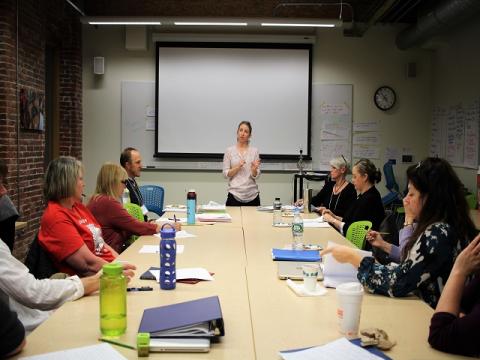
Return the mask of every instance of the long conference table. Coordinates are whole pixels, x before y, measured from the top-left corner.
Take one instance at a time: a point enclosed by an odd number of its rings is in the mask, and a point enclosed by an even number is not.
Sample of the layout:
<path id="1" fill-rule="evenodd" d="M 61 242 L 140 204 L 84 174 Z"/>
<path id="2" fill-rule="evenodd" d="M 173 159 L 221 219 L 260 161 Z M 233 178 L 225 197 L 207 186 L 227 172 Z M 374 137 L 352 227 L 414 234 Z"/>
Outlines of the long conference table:
<path id="1" fill-rule="evenodd" d="M 169 353 L 151 353 L 150 358 L 175 359 L 279 359 L 279 350 L 299 348 L 324 344 L 341 337 L 337 327 L 335 290 L 330 288 L 325 296 L 311 297 L 299 297 L 287 287 L 285 281 L 277 278 L 275 262 L 271 259 L 271 248 L 282 247 L 291 242 L 291 230 L 287 228 L 276 228 L 271 225 L 272 214 L 258 211 L 254 208 L 227 208 L 233 219 L 231 223 L 218 223 L 213 225 L 186 226 L 182 228 L 197 237 L 177 239 L 177 243 L 185 246 L 183 253 L 177 256 L 177 268 L 202 267 L 214 273 L 214 281 L 204 281 L 194 285 L 179 283 L 174 291 L 159 290 L 159 285 L 151 280 L 139 280 L 140 275 L 151 266 L 159 266 L 159 254 L 140 254 L 139 249 L 146 244 L 159 244 L 159 238 L 152 236 L 143 236 L 120 255 L 120 259 L 136 264 L 137 271 L 129 286 L 152 286 L 155 291 L 127 293 L 127 332 L 117 340 L 135 345 L 138 328 L 144 309 L 216 295 L 220 298 L 226 333 L 219 343 L 212 344 L 209 354 Z M 431 348 L 427 341 L 428 329 L 433 310 L 423 302 L 414 296 L 398 299 L 366 294 L 363 301 L 360 328 L 378 327 L 385 330 L 398 344 L 385 354 L 394 359 L 441 359 L 464 358 L 440 352 Z M 97 293 L 64 305 L 27 337 L 27 345 L 19 357 L 97 344 L 99 336 L 99 299 Z M 328 241 L 344 244 L 349 244 L 344 237 L 331 228 L 306 228 L 304 232 L 304 243 L 319 244 L 325 247 Z M 129 359 L 137 359 L 137 351 L 112 345 L 118 351 Z"/>

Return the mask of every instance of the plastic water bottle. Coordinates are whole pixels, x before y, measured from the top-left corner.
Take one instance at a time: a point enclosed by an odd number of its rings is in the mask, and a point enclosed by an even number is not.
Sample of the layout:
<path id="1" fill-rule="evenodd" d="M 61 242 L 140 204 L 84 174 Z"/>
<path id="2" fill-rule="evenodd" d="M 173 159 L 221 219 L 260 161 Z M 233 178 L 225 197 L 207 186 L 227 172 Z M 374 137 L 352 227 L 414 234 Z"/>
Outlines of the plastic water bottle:
<path id="1" fill-rule="evenodd" d="M 126 313 L 127 309 L 126 302 L 126 287 L 127 281 L 123 274 L 123 265 L 116 263 L 110 263 L 103 266 L 103 272 L 100 281 L 100 328 L 102 336 L 119 336 L 125 333 L 127 324 L 127 320 Z"/>
<path id="2" fill-rule="evenodd" d="M 194 189 L 190 189 L 188 193 L 187 194 L 187 224 L 195 224 L 196 203 L 196 194 Z"/>
<path id="3" fill-rule="evenodd" d="M 125 188 L 122 195 L 122 203 L 125 204 L 132 202 L 130 200 L 130 193 L 128 189 L 129 188 Z"/>
<path id="4" fill-rule="evenodd" d="M 281 209 L 282 205 L 280 199 L 281 198 L 276 197 L 273 203 L 273 224 L 274 226 L 278 224 L 282 223 L 282 216 Z"/>
<path id="5" fill-rule="evenodd" d="M 161 237 L 160 246 L 160 288 L 164 290 L 170 290 L 175 289 L 176 285 L 176 250 L 175 229 L 173 225 L 167 223 L 162 226 L 160 233 Z"/>
<path id="6" fill-rule="evenodd" d="M 292 245 L 292 249 L 298 249 L 302 247 L 303 245 L 303 239 L 304 225 L 303 220 L 300 214 L 300 210 L 297 206 L 294 209 L 294 216 L 292 224 L 292 236 L 293 240 Z"/>

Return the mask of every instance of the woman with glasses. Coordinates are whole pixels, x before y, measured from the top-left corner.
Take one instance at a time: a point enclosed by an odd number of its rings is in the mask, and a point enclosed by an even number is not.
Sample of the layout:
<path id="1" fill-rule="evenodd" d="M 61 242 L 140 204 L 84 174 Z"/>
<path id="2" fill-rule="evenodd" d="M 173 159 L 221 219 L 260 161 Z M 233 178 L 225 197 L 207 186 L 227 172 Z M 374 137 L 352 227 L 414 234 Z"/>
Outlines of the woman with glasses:
<path id="1" fill-rule="evenodd" d="M 326 181 L 324 186 L 316 195 L 312 197 L 311 202 L 314 211 L 322 214 L 324 210 L 329 210 L 341 217 L 343 217 L 348 209 L 357 198 L 357 194 L 354 185 L 346 179 L 346 176 L 349 172 L 349 165 L 345 158 L 342 156 L 330 160 L 330 180 Z M 295 206 L 299 206 L 303 205 L 303 199 L 299 199 L 295 204 Z"/>
<path id="2" fill-rule="evenodd" d="M 329 209 L 323 211 L 323 218 L 343 234 L 346 234 L 348 227 L 353 223 L 357 221 L 367 220 L 372 222 L 372 229 L 378 229 L 385 216 L 385 214 L 380 194 L 374 185 L 381 180 L 381 173 L 369 159 L 360 159 L 354 166 L 352 170 L 352 182 L 357 193 L 356 199 L 351 204 L 343 216 Z"/>
<path id="3" fill-rule="evenodd" d="M 83 178 L 84 170 L 81 162 L 72 157 L 60 157 L 51 161 L 46 171 L 44 185 L 44 194 L 47 202 L 47 206 L 41 219 L 38 237 L 39 243 L 51 257 L 56 268 L 61 272 L 82 277 L 96 274 L 104 264 L 113 261 L 119 254 L 106 244 L 102 236 L 101 227 L 93 215 L 82 203 L 83 192 L 85 186 Z"/>
<path id="4" fill-rule="evenodd" d="M 417 165 L 413 165 L 407 170 L 408 192 L 404 201 L 409 207 L 415 221 L 415 225 L 411 235 L 402 246 L 400 262 L 383 265 L 376 263 L 374 257 L 366 257 L 362 258 L 356 250 L 343 246 L 330 247 L 322 252 L 322 256 L 331 253 L 337 261 L 351 264 L 358 269 L 357 278 L 370 292 L 398 298 L 413 293 L 417 295 L 432 307 L 436 306 L 449 275 L 456 257 L 459 253 L 478 232 L 469 216 L 468 206 L 462 190 L 462 184 L 449 163 L 445 160 L 438 158 L 428 158 Z M 413 223 L 407 223 L 404 227 L 412 227 Z"/>
<path id="5" fill-rule="evenodd" d="M 128 239 L 133 235 L 152 235 L 160 231 L 161 224 L 150 223 L 138 220 L 131 216 L 121 204 L 121 197 L 125 189 L 128 176 L 124 168 L 117 164 L 111 163 L 104 163 L 98 174 L 95 192 L 87 206 L 100 224 L 102 228 L 103 237 L 108 244 L 120 254 L 128 245 Z"/>

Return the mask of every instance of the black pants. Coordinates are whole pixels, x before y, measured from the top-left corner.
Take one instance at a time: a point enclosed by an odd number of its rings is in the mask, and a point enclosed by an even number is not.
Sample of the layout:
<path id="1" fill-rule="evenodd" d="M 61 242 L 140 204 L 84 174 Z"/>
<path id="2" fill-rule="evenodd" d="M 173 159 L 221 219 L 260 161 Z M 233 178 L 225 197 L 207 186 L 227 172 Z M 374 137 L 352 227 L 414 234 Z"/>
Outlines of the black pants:
<path id="1" fill-rule="evenodd" d="M 228 193 L 226 204 L 226 206 L 260 206 L 260 199 L 259 195 L 254 199 L 248 202 L 241 202 L 235 199 L 233 195 L 230 193 Z"/>

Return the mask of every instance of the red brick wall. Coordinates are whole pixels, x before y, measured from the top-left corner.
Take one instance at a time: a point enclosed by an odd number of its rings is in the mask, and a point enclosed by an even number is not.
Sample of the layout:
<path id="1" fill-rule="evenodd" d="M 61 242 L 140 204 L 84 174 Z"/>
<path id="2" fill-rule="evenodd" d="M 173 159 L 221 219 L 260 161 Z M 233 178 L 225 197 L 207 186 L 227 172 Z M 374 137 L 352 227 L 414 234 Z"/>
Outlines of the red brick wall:
<path id="1" fill-rule="evenodd" d="M 58 50 L 60 61 L 58 88 L 60 129 L 59 140 L 59 155 L 69 155 L 81 158 L 82 148 L 82 101 L 81 26 L 77 15 L 64 0 L 1 0 L 0 5 L 0 157 L 6 160 L 10 173 L 8 179 L 9 194 L 22 215 L 20 220 L 29 222 L 27 228 L 17 234 L 14 253 L 18 258 L 23 259 L 30 243 L 37 232 L 44 205 L 42 190 L 43 186 L 45 141 L 45 133 L 18 129 L 17 93 L 19 89 L 32 89 L 45 96 L 45 51 L 47 43 Z M 17 13 L 18 15 L 18 43 L 17 40 Z M 17 70 L 17 49 L 18 51 L 18 73 Z"/>

